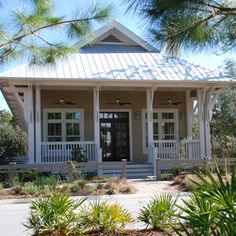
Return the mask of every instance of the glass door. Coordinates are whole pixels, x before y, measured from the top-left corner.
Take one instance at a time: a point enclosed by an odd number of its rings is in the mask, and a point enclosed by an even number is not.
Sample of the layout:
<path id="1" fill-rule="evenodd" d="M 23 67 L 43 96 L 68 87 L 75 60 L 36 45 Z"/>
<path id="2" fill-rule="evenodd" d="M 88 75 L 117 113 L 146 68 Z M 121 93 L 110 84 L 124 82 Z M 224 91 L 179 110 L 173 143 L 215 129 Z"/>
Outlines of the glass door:
<path id="1" fill-rule="evenodd" d="M 121 161 L 121 159 L 125 159 L 129 160 L 130 159 L 129 134 L 129 113 L 127 112 L 101 112 L 100 115 L 100 142 L 101 144 L 103 161 Z"/>

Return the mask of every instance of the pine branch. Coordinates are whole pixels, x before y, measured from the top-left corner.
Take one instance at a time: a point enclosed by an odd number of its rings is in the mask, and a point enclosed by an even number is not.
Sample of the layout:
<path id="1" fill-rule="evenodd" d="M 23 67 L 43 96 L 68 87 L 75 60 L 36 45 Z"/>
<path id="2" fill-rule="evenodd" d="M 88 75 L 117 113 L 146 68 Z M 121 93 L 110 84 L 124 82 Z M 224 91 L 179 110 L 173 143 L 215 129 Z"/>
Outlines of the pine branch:
<path id="1" fill-rule="evenodd" d="M 20 41 L 25 38 L 29 36 L 34 35 L 35 33 L 45 29 L 61 25 L 65 25 L 71 23 L 87 21 L 99 19 L 101 18 L 98 16 L 96 17 L 90 17 L 82 19 L 71 20 L 67 20 L 56 23 L 54 23 L 42 26 L 34 30 L 30 31 L 30 32 L 19 36 L 14 38 L 3 44 L 0 44 L 0 48 L 2 48 L 12 43 Z"/>

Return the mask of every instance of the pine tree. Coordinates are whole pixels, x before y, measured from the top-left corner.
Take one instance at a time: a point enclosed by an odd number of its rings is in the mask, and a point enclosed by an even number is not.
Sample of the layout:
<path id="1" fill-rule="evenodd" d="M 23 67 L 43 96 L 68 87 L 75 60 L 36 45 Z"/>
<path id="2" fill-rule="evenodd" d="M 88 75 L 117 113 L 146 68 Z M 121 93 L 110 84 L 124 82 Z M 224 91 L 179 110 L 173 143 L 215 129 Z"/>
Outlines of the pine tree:
<path id="1" fill-rule="evenodd" d="M 79 50 L 76 46 L 71 45 L 70 40 L 74 38 L 80 38 L 90 31 L 94 21 L 98 22 L 106 20 L 109 17 L 111 6 L 101 6 L 94 4 L 86 11 L 81 9 L 78 13 L 73 16 L 57 16 L 54 11 L 55 7 L 52 0 L 28 0 L 26 5 L 15 12 L 11 12 L 12 18 L 0 23 L 0 63 L 4 64 L 16 59 L 17 58 L 25 58 L 34 64 L 46 65 L 49 64 L 51 65 L 56 63 L 56 60 L 64 58 L 69 54 Z M 60 33 L 60 39 L 54 40 L 54 35 Z M 5 2 L 0 3 L 3 11 Z M 23 3 L 23 1 L 19 1 L 18 4 Z M 79 6 L 73 6 L 73 8 L 77 8 Z"/>
<path id="2" fill-rule="evenodd" d="M 169 51 L 175 51 L 181 49 L 195 50 L 199 51 L 209 49 L 213 49 L 219 53 L 235 50 L 236 48 L 236 0 L 148 0 L 144 1 L 138 0 L 129 0 L 129 10 L 134 11 L 134 12 L 143 16 L 152 39 L 154 43 L 161 47 L 166 46 Z"/>

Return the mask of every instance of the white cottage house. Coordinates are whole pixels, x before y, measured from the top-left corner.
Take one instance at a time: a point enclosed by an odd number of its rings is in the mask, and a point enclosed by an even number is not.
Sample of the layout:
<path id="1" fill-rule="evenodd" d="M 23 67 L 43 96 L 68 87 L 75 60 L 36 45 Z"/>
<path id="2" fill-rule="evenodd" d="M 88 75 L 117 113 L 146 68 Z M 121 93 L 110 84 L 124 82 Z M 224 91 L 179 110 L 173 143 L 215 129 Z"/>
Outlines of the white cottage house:
<path id="1" fill-rule="evenodd" d="M 158 52 L 149 44 L 119 23 L 114 22 L 103 27 L 91 35 L 82 40 L 77 44 L 81 48 L 80 53 L 71 55 L 66 61 L 61 61 L 52 69 L 31 67 L 26 64 L 0 74 L 0 81 L 1 89 L 14 115 L 18 122 L 28 134 L 28 163 L 49 163 L 66 162 L 71 159 L 71 151 L 77 147 L 85 148 L 89 162 L 98 162 L 119 161 L 126 158 L 131 165 L 139 166 L 145 176 L 152 173 L 154 158 L 200 158 L 211 155 L 211 148 L 209 122 L 212 116 L 212 109 L 219 92 L 232 83 L 231 79 L 216 72 L 192 64 L 177 57 L 172 57 Z M 192 139 L 193 112 L 198 108 L 199 126 L 199 139 Z M 87 43 L 92 40 L 93 44 Z"/>

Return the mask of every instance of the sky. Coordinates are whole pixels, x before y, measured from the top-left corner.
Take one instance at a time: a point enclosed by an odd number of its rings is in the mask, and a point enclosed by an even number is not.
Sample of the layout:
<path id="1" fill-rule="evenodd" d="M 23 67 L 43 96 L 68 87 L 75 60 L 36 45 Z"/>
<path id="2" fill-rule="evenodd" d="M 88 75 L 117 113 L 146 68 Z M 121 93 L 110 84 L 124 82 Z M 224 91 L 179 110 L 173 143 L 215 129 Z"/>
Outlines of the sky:
<path id="1" fill-rule="evenodd" d="M 119 22 L 138 35 L 144 39 L 148 41 L 149 39 L 146 24 L 145 26 L 145 21 L 143 21 L 137 16 L 131 13 L 127 14 L 126 10 L 127 6 L 124 4 L 125 0 L 108 0 L 100 1 L 102 0 L 97 0 L 98 3 L 109 4 L 113 4 L 113 9 L 111 13 L 111 17 Z M 195 64 L 200 65 L 206 68 L 212 69 L 216 69 L 221 66 L 226 58 L 232 58 L 236 59 L 236 56 L 229 54 L 217 55 L 213 53 L 214 47 L 212 51 L 208 51 L 201 53 L 192 53 L 182 52 L 181 57 L 186 60 Z M 76 11 L 80 10 L 85 9 L 91 4 L 96 1 L 82 0 L 54 0 L 55 8 L 57 15 L 73 15 Z M 29 5 L 29 0 L 1 0 L 2 4 L 2 8 L 0 8 L 0 23 L 4 22 L 12 16 L 11 11 L 19 9 L 23 9 L 28 3 Z M 19 60 L 18 62 L 14 62 L 3 67 L 0 67 L 0 72 L 8 69 L 25 62 Z M 9 109 L 2 94 L 0 93 L 0 110 L 4 109 L 9 111 Z M 97 25 L 93 26 L 95 30 L 103 25 Z"/>

